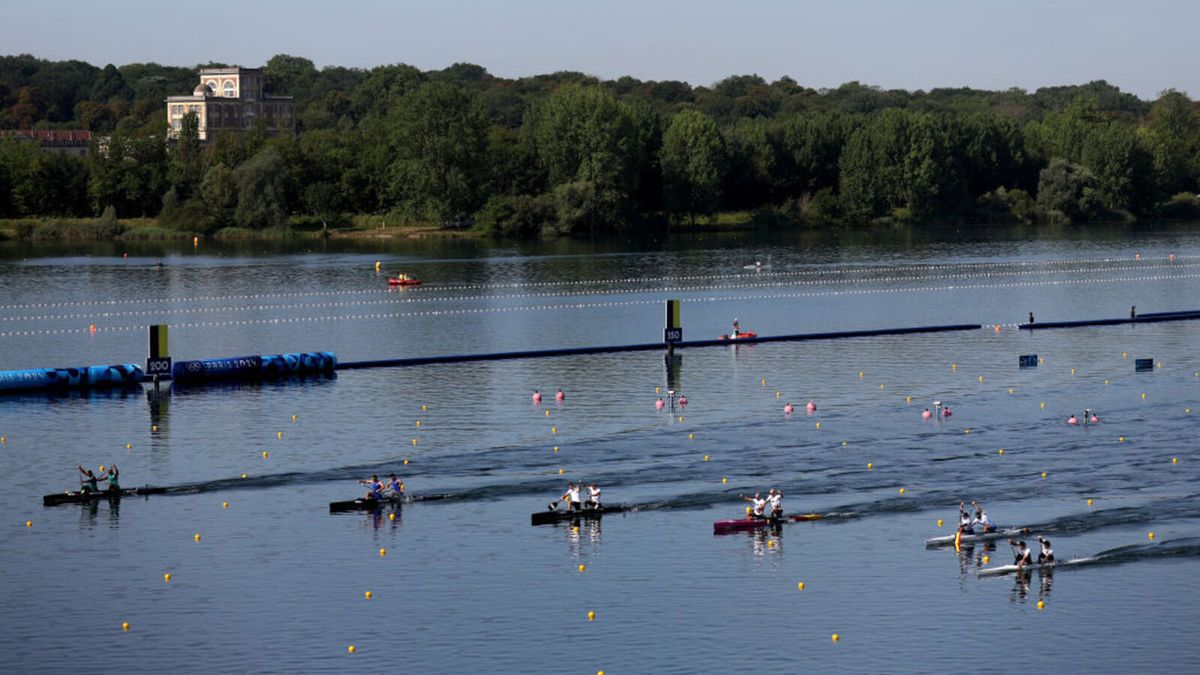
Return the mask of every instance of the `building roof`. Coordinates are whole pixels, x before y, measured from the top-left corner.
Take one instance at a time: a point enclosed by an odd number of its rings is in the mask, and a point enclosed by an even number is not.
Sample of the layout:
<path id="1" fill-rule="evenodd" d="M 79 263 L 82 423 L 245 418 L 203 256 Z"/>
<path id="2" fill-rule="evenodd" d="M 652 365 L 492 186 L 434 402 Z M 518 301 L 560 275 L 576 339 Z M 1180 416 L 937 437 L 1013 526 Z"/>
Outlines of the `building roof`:
<path id="1" fill-rule="evenodd" d="M 90 130 L 56 130 L 32 129 L 30 130 L 0 130 L 0 137 L 13 137 L 33 139 L 45 143 L 67 142 L 84 143 L 90 142 L 94 136 Z"/>

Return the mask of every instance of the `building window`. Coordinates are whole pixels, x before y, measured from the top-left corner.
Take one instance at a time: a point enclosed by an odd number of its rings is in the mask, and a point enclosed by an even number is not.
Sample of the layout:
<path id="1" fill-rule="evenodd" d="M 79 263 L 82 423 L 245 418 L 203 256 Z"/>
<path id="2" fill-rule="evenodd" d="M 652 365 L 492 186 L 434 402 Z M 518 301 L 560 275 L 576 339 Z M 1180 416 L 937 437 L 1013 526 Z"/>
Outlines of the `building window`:
<path id="1" fill-rule="evenodd" d="M 234 97 L 235 95 L 234 84 L 232 80 L 226 80 L 224 83 L 224 90 L 223 95 L 226 97 Z"/>
<path id="2" fill-rule="evenodd" d="M 173 116 L 182 116 L 182 111 L 183 105 L 171 105 L 171 111 Z"/>

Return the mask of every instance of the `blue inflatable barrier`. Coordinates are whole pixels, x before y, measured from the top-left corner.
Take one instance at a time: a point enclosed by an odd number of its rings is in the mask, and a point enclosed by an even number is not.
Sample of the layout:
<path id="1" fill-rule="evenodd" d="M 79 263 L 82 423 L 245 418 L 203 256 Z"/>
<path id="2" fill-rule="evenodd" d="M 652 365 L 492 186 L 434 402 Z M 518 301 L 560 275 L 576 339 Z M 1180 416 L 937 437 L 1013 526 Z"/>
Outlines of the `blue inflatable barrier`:
<path id="1" fill-rule="evenodd" d="M 337 363 L 336 355 L 331 352 L 308 352 L 270 355 L 253 355 L 219 359 L 184 361 L 174 362 L 172 370 L 172 378 L 176 384 L 194 384 L 213 381 L 232 380 L 251 381 L 280 379 L 295 376 L 330 374 L 335 370 Z"/>
<path id="2" fill-rule="evenodd" d="M 117 365 L 81 367 L 75 368 L 56 368 L 10 371 L 0 371 L 0 393 L 37 390 L 58 390 L 125 387 L 137 385 L 144 379 L 143 370 L 137 364 L 119 364 Z"/>

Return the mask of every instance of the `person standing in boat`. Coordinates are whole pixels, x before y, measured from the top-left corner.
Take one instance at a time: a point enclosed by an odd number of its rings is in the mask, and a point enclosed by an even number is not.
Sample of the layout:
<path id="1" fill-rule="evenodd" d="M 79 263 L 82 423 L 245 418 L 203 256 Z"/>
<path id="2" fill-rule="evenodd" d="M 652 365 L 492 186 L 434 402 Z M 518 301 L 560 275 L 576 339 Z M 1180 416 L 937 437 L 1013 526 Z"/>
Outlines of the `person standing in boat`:
<path id="1" fill-rule="evenodd" d="M 569 482 L 566 492 L 559 498 L 560 502 L 565 500 L 568 512 L 580 511 L 581 503 L 580 487 L 573 482 Z"/>
<path id="2" fill-rule="evenodd" d="M 592 483 L 586 486 L 588 494 L 588 499 L 584 503 L 584 508 L 589 509 L 597 509 L 601 508 L 601 490 L 596 483 Z"/>
<path id="3" fill-rule="evenodd" d="M 782 498 L 781 492 L 775 488 L 771 488 L 766 500 L 770 519 L 781 519 L 783 515 Z"/>
<path id="4" fill-rule="evenodd" d="M 750 513 L 748 514 L 751 519 L 764 519 L 764 510 L 768 501 L 762 498 L 760 493 L 755 493 L 752 498 L 741 495 L 741 498 L 751 504 Z"/>
<path id="5" fill-rule="evenodd" d="M 98 479 L 92 471 L 79 465 L 78 469 L 81 475 L 81 487 L 80 491 L 84 493 L 95 493 L 99 491 L 98 484 Z"/>
<path id="6" fill-rule="evenodd" d="M 1040 552 L 1038 558 L 1038 564 L 1050 563 L 1054 563 L 1054 553 L 1049 540 L 1043 539 L 1040 535 L 1037 538 L 1040 544 Z"/>
<path id="7" fill-rule="evenodd" d="M 403 482 L 393 473 L 389 475 L 389 480 L 385 487 L 389 492 L 388 496 L 394 499 L 399 499 L 404 496 L 405 486 Z"/>
<path id="8" fill-rule="evenodd" d="M 370 479 L 357 481 L 361 484 L 367 485 L 370 488 L 364 496 L 367 499 L 379 500 L 384 486 L 377 475 L 372 475 Z"/>
<path id="9" fill-rule="evenodd" d="M 740 334 L 740 326 L 739 321 L 736 317 L 733 321 L 733 325 L 732 332 L 730 335 L 730 339 L 737 339 Z"/>

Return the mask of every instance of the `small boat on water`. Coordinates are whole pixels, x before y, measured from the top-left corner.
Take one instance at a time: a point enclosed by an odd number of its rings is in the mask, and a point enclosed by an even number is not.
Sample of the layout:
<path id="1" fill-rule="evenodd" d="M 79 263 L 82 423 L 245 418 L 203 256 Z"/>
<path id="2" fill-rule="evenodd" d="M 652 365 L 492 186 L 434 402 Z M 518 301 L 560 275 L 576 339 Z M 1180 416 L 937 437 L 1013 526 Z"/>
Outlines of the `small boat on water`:
<path id="1" fill-rule="evenodd" d="M 90 491 L 66 491 L 62 493 L 51 494 L 43 496 L 43 506 L 49 506 L 76 503 L 86 503 L 109 499 L 119 499 L 130 496 L 140 496 L 166 493 L 169 488 L 142 486 L 144 487 L 126 488 L 115 491 L 110 490 Z"/>
<path id="2" fill-rule="evenodd" d="M 963 534 L 959 543 L 963 544 L 1025 536 L 1031 533 L 1030 528 L 1006 528 L 983 534 Z M 958 534 L 927 539 L 925 541 L 926 548 L 933 548 L 943 546 L 953 546 Z"/>
<path id="3" fill-rule="evenodd" d="M 758 337 L 757 333 L 752 331 L 746 331 L 744 332 L 739 332 L 736 336 L 724 335 L 718 336 L 717 340 L 728 340 L 732 341 L 741 340 L 753 339 Z"/>
<path id="4" fill-rule="evenodd" d="M 330 502 L 329 507 L 330 513 L 362 511 L 375 511 L 385 506 L 390 506 L 398 508 L 403 504 L 405 500 L 403 495 L 386 495 L 378 499 L 364 497 L 353 500 Z"/>
<path id="5" fill-rule="evenodd" d="M 1014 564 L 985 568 L 978 571 L 977 577 L 994 576 L 1000 576 L 1019 572 L 1024 573 L 1036 570 L 1047 572 L 1059 567 L 1065 567 L 1079 564 L 1093 559 L 1090 558 L 1077 558 L 1067 560 L 1044 563 L 1033 563 L 1026 565 L 1020 567 Z"/>
<path id="6" fill-rule="evenodd" d="M 823 518 L 822 514 L 811 513 L 807 514 L 799 514 L 787 515 L 781 518 L 751 518 L 716 521 L 712 524 L 715 535 L 760 529 L 775 525 L 780 525 L 786 522 L 794 522 L 819 520 Z"/>
<path id="7" fill-rule="evenodd" d="M 534 512 L 531 516 L 531 525 L 535 526 L 579 519 L 594 519 L 601 518 L 604 514 L 621 512 L 632 510 L 630 506 L 614 505 L 612 506 L 602 506 L 601 508 L 581 509 L 573 511 L 549 510 Z"/>
<path id="8" fill-rule="evenodd" d="M 406 275 L 400 275 L 396 277 L 389 277 L 388 282 L 389 286 L 418 286 L 422 284 L 422 280 L 409 277 Z"/>

